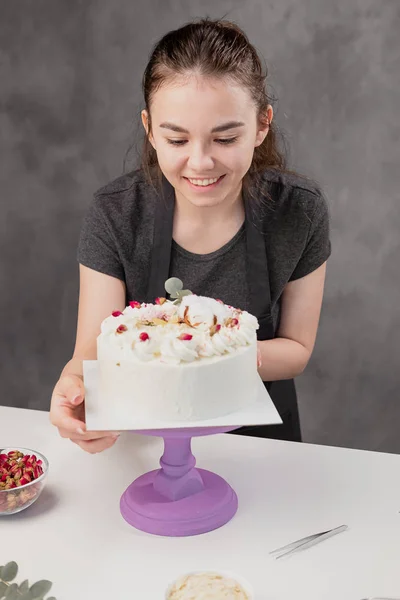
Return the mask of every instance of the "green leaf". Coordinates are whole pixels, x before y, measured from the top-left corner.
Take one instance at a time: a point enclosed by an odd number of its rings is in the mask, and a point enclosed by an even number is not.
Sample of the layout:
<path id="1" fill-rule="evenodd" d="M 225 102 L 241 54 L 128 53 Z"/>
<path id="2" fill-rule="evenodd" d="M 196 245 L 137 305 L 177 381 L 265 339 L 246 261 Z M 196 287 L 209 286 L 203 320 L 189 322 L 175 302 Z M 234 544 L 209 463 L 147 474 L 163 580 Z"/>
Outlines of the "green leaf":
<path id="1" fill-rule="evenodd" d="M 1 576 L 3 581 L 8 582 L 13 580 L 16 576 L 18 572 L 18 564 L 13 561 L 8 563 L 2 568 L 2 574 Z"/>
<path id="2" fill-rule="evenodd" d="M 32 596 L 35 600 L 41 600 L 50 590 L 52 586 L 52 582 L 45 580 L 40 580 L 31 586 L 30 590 L 29 590 Z"/>
<path id="3" fill-rule="evenodd" d="M 5 599 L 8 600 L 19 600 L 18 585 L 14 583 L 10 585 L 5 596 Z"/>
<path id="4" fill-rule="evenodd" d="M 0 566 L 0 580 L 1 578 L 3 566 Z"/>
<path id="5" fill-rule="evenodd" d="M 0 582 L 0 599 L 4 597 L 8 588 L 7 584 L 3 582 Z"/>
<path id="6" fill-rule="evenodd" d="M 25 580 L 20 584 L 19 589 L 20 594 L 22 594 L 28 591 L 29 589 L 29 584 L 28 580 Z"/>
<path id="7" fill-rule="evenodd" d="M 22 594 L 22 596 L 19 596 L 19 600 L 32 600 L 33 597 L 32 596 L 30 591 L 28 589 L 28 591 Z"/>
<path id="8" fill-rule="evenodd" d="M 176 297 L 176 292 L 183 289 L 183 284 L 181 280 L 175 277 L 171 277 L 173 278 L 170 278 L 166 281 L 164 286 L 167 293 L 171 295 L 172 297 Z"/>
<path id="9" fill-rule="evenodd" d="M 48 597 L 47 600 L 56 600 L 56 598 L 52 596 L 53 597 Z"/>

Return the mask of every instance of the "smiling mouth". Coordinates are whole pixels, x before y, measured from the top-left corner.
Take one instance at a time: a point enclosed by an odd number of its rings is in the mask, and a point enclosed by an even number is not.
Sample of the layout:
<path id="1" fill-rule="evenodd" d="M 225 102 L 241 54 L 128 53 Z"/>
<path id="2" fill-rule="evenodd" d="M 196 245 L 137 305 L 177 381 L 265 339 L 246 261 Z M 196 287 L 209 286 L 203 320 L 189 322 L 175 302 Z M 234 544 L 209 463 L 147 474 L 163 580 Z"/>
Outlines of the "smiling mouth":
<path id="1" fill-rule="evenodd" d="M 216 183 L 224 177 L 226 175 L 222 175 L 217 177 L 211 178 L 195 178 L 183 177 L 187 180 L 193 185 L 200 187 L 207 187 L 212 185 Z"/>

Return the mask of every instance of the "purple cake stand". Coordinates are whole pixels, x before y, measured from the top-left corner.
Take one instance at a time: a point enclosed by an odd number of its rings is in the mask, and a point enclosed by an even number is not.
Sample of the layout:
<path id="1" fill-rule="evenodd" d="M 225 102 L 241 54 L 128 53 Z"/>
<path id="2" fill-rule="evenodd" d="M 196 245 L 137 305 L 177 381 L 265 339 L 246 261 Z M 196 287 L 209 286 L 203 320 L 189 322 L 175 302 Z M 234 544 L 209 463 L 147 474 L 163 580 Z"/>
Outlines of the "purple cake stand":
<path id="1" fill-rule="evenodd" d="M 224 525 L 235 515 L 238 505 L 237 495 L 227 482 L 217 474 L 195 467 L 196 461 L 191 451 L 191 438 L 230 431 L 238 427 L 191 428 L 135 431 L 135 433 L 164 437 L 164 452 L 160 460 L 161 469 L 151 471 L 141 476 L 131 483 L 121 497 L 120 508 L 123 518 L 132 526 L 148 533 L 164 536 L 191 536 L 211 531 Z"/>

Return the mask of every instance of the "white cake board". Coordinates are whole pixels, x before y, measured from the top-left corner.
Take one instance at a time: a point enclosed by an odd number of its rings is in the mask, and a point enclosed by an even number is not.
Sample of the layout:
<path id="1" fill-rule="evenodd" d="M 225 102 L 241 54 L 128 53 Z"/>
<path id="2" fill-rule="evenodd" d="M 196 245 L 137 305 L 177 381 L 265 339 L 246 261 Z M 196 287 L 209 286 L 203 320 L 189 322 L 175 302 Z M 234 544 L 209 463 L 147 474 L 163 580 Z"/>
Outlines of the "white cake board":
<path id="1" fill-rule="evenodd" d="M 139 420 L 132 414 L 130 401 L 124 404 L 118 401 L 118 411 L 115 405 L 101 403 L 97 391 L 97 361 L 83 361 L 83 370 L 85 390 L 85 407 L 87 431 L 115 430 L 119 431 L 126 430 L 174 429 L 199 427 L 244 426 L 281 424 L 282 421 L 261 379 L 257 394 L 252 403 L 244 409 L 216 418 L 198 421 L 177 421 Z"/>

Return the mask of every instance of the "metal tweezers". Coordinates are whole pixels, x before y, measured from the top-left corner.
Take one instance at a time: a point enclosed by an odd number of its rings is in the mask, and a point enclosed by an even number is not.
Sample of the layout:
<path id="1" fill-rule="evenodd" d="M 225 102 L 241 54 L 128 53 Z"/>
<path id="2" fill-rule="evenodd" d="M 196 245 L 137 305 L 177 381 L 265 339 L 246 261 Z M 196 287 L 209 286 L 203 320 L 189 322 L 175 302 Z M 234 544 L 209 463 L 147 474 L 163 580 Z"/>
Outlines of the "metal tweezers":
<path id="1" fill-rule="evenodd" d="M 278 559 L 284 556 L 287 556 L 299 551 L 306 549 L 331 537 L 340 533 L 348 529 L 348 525 L 341 525 L 339 527 L 308 536 L 282 547 L 277 549 L 270 552 L 271 555 L 275 555 L 275 558 Z"/>

